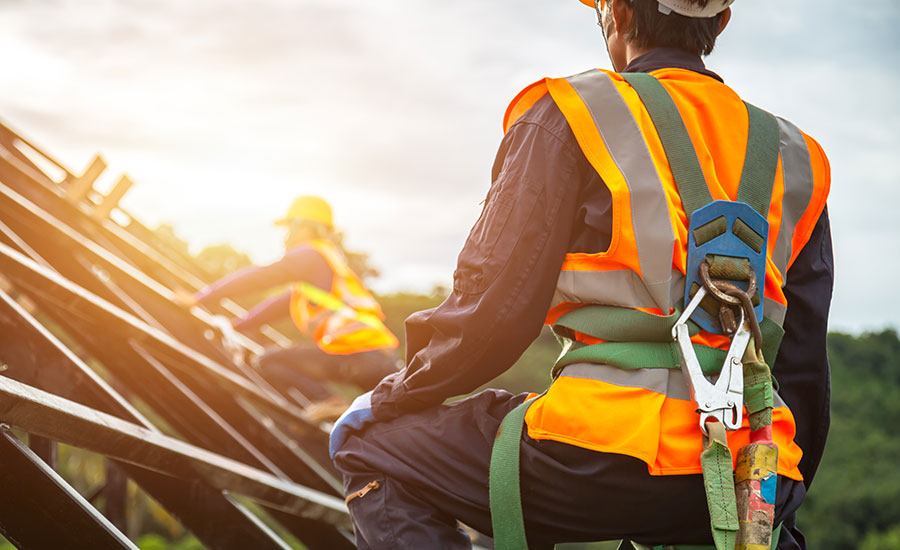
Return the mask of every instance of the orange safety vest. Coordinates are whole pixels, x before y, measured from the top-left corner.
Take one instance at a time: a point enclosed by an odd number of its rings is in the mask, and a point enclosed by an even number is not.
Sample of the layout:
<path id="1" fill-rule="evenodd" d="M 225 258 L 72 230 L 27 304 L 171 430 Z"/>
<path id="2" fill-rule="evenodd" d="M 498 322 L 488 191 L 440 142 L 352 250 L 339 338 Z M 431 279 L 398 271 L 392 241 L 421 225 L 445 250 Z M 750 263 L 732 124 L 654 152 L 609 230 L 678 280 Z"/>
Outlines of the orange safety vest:
<path id="1" fill-rule="evenodd" d="M 335 355 L 343 355 L 383 349 L 397 349 L 398 339 L 383 323 L 384 315 L 378 303 L 348 266 L 343 256 L 333 243 L 326 240 L 314 240 L 307 244 L 325 258 L 333 273 L 331 288 L 327 291 L 306 283 L 295 283 L 292 288 L 290 308 L 291 318 L 300 331 L 310 336 L 322 351 Z"/>
<path id="2" fill-rule="evenodd" d="M 548 92 L 566 118 L 583 153 L 610 190 L 613 206 L 611 243 L 607 251 L 566 254 L 546 324 L 552 324 L 566 313 L 589 304 L 611 305 L 668 315 L 683 296 L 689 224 L 656 128 L 634 89 L 618 74 L 600 69 L 565 78 L 541 80 L 525 89 L 512 102 L 503 121 L 505 130 Z M 702 433 L 681 371 L 656 368 L 622 370 L 611 366 L 581 363 L 565 367 L 548 390 L 528 410 L 525 420 L 531 438 L 554 440 L 589 449 L 632 456 L 646 462 L 653 476 L 701 473 Z M 769 212 L 764 311 L 767 318 L 782 326 L 787 307 L 783 290 L 788 270 L 809 238 L 824 208 L 830 184 L 829 162 L 818 144 L 786 120 L 779 119 L 780 155 Z M 650 72 L 663 84 L 679 110 L 698 156 L 712 199 L 735 200 L 743 167 L 749 132 L 747 108 L 735 92 L 716 79 L 684 69 L 667 68 Z M 778 473 L 797 480 L 803 479 L 797 466 L 803 453 L 794 440 L 796 428 L 793 416 L 776 391 L 772 430 L 779 449 Z M 746 412 L 742 429 L 728 433 L 732 456 L 750 440 Z M 727 337 L 701 332 L 692 338 L 693 343 L 727 349 Z M 577 332 L 574 339 L 590 344 L 600 341 Z"/>

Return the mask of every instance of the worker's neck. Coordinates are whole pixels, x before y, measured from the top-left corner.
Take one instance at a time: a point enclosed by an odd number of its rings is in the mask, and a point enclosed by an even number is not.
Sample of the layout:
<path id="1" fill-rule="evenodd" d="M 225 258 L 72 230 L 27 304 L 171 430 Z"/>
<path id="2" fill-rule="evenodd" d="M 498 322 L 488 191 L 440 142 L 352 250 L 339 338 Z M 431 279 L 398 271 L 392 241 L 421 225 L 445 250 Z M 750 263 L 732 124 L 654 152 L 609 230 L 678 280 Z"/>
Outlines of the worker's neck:
<path id="1" fill-rule="evenodd" d="M 639 47 L 628 41 L 625 46 L 625 65 L 619 70 L 622 70 L 629 65 L 633 61 L 639 57 L 649 52 L 653 48 L 645 47 Z"/>

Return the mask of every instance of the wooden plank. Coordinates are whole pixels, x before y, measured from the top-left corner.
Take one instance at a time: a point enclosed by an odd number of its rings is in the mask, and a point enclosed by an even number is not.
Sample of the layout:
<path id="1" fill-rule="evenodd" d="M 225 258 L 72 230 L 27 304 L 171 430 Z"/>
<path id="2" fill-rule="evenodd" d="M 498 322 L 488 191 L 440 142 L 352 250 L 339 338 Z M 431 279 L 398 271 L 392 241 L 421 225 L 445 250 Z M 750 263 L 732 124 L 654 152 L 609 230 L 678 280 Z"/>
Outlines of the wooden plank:
<path id="1" fill-rule="evenodd" d="M 78 202 L 84 199 L 92 189 L 95 182 L 107 166 L 107 165 L 100 155 L 96 155 L 91 162 L 82 175 L 70 181 L 66 191 L 68 198 L 74 202 Z"/>
<path id="2" fill-rule="evenodd" d="M 128 176 L 123 174 L 109 193 L 103 197 L 100 204 L 95 207 L 91 213 L 94 218 L 102 220 L 108 218 L 112 210 L 118 207 L 119 202 L 133 185 L 133 181 Z"/>

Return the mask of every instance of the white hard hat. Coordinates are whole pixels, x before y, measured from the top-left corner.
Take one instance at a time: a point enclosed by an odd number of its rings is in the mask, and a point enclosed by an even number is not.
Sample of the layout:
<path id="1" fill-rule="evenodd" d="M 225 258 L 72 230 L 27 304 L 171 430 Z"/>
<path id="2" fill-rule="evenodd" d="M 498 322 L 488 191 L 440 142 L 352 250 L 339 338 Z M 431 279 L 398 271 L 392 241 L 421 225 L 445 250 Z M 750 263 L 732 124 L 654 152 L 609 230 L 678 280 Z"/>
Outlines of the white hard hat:
<path id="1" fill-rule="evenodd" d="M 688 17 L 697 18 L 711 18 L 723 11 L 732 4 L 734 0 L 708 0 L 706 6 L 702 7 L 694 0 L 657 0 L 659 5 L 659 9 L 662 13 L 667 14 L 674 12 Z M 596 0 L 581 0 L 581 2 L 590 7 L 595 7 L 602 8 L 605 2 Z"/>
<path id="2" fill-rule="evenodd" d="M 687 17 L 696 18 L 711 18 L 722 12 L 732 4 L 734 0 L 709 0 L 704 8 L 694 1 L 688 0 L 657 0 L 660 6 L 660 11 L 664 13 L 674 12 Z"/>

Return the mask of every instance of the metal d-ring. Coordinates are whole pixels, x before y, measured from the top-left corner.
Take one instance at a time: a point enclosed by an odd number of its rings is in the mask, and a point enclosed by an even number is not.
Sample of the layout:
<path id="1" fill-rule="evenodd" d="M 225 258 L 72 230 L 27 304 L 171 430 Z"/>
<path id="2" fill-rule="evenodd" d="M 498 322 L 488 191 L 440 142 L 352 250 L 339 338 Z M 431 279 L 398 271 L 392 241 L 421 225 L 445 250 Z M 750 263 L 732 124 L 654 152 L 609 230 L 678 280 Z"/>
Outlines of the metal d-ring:
<path id="1" fill-rule="evenodd" d="M 736 290 L 741 292 L 746 292 L 747 295 L 752 296 L 755 294 L 757 287 L 757 279 L 754 271 L 749 271 L 748 285 L 748 289 L 744 291 L 735 285 L 726 281 L 718 280 L 714 281 L 710 278 L 709 271 L 710 267 L 708 262 L 705 258 L 700 264 L 699 268 L 700 278 L 703 285 L 718 301 L 734 305 L 741 305 L 741 300 L 726 293 L 731 290 Z"/>

